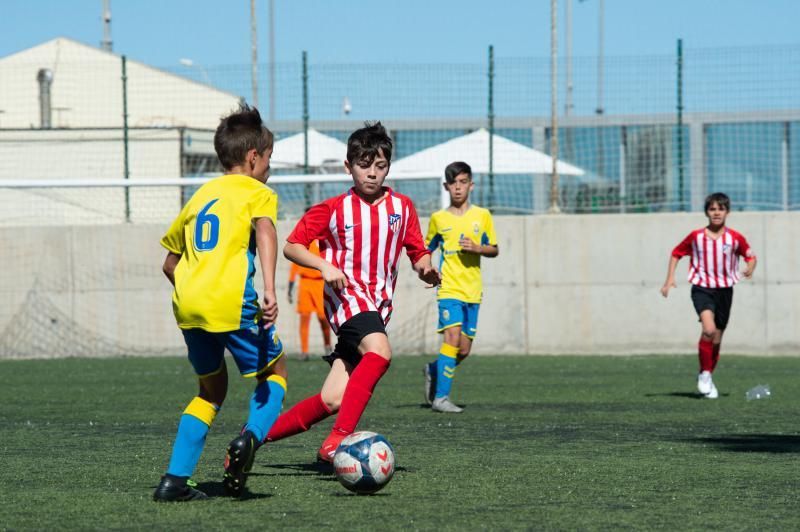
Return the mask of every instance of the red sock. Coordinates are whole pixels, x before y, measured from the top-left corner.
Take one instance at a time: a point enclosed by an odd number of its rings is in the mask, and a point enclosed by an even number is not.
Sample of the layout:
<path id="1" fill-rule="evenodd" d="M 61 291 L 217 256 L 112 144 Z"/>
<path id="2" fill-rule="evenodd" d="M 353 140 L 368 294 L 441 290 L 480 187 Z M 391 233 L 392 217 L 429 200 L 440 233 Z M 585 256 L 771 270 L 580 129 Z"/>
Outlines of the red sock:
<path id="1" fill-rule="evenodd" d="M 712 357 L 713 347 L 712 341 L 701 338 L 698 344 L 698 352 L 700 368 L 700 371 L 713 371 Z"/>
<path id="2" fill-rule="evenodd" d="M 388 369 L 390 361 L 373 352 L 369 352 L 364 354 L 361 360 L 352 373 L 347 384 L 337 418 L 332 429 L 332 433 L 348 435 L 354 431 L 371 397 L 377 383 Z"/>
<path id="3" fill-rule="evenodd" d="M 266 441 L 276 441 L 306 431 L 313 425 L 331 415 L 331 412 L 321 398 L 320 394 L 316 394 L 301 401 L 279 417 L 272 426 L 267 436 Z"/>
<path id="4" fill-rule="evenodd" d="M 713 344 L 712 351 L 712 358 L 711 371 L 713 372 L 717 365 L 719 358 L 720 354 L 720 350 L 721 344 Z"/>

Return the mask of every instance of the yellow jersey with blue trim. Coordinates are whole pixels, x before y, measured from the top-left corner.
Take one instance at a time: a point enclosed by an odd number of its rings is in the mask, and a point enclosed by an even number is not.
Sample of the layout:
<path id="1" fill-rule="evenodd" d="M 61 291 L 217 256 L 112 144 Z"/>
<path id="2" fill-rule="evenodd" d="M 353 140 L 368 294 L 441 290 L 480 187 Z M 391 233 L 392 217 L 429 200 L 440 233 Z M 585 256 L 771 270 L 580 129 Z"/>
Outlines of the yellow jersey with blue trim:
<path id="1" fill-rule="evenodd" d="M 455 299 L 468 303 L 480 303 L 482 298 L 482 284 L 480 267 L 481 255 L 463 252 L 459 240 L 463 237 L 470 238 L 473 242 L 483 245 L 496 245 L 497 241 L 491 214 L 488 210 L 472 204 L 464 214 L 457 215 L 445 209 L 432 213 L 426 238 L 426 243 L 430 251 L 441 250 L 439 269 L 442 275 L 442 282 L 437 294 L 438 299 Z"/>
<path id="2" fill-rule="evenodd" d="M 159 243 L 167 250 L 181 256 L 174 273 L 173 311 L 179 327 L 183 329 L 198 328 L 211 332 L 226 332 L 251 327 L 261 318 L 261 309 L 254 285 L 256 247 L 254 220 L 266 217 L 276 223 L 278 200 L 276 193 L 263 183 L 251 177 L 237 174 L 226 174 L 202 185 L 185 205 Z"/>

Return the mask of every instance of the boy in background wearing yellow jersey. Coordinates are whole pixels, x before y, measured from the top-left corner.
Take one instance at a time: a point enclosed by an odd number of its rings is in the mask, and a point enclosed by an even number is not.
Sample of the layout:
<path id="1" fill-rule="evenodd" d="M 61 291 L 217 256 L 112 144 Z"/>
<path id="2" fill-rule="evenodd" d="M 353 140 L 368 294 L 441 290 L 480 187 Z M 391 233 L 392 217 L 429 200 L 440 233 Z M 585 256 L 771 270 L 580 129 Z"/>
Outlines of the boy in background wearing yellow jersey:
<path id="1" fill-rule="evenodd" d="M 153 496 L 155 501 L 185 501 L 208 498 L 190 480 L 202 452 L 208 431 L 226 396 L 228 379 L 224 355 L 225 348 L 231 353 L 242 376 L 256 378 L 256 388 L 250 400 L 249 416 L 241 434 L 232 440 L 227 451 L 223 484 L 226 495 L 241 497 L 259 442 L 264 439 L 279 413 L 286 390 L 286 370 L 282 346 L 274 326 L 278 311 L 275 289 L 277 195 L 266 186 L 274 136 L 263 124 L 258 110 L 244 105 L 240 110 L 222 119 L 215 133 L 214 147 L 226 174 L 201 186 L 186 204 L 160 242 L 168 251 L 163 267 L 164 272 L 174 286 L 173 311 L 188 348 L 188 357 L 199 380 L 199 393 L 188 405 L 181 416 L 169 466 Z M 254 285 L 256 251 L 264 284 L 264 298 L 260 305 Z"/>
<path id="2" fill-rule="evenodd" d="M 481 257 L 496 257 L 499 253 L 491 214 L 488 210 L 469 203 L 469 196 L 474 187 L 470 165 L 463 162 L 453 162 L 445 168 L 445 181 L 443 185 L 450 195 L 450 206 L 433 214 L 430 220 L 426 240 L 429 250 L 441 250 L 440 269 L 443 280 L 437 294 L 439 312 L 438 331 L 445 336 L 438 358 L 425 366 L 425 398 L 434 412 L 459 413 L 464 410 L 450 401 L 449 396 L 456 367 L 469 355 L 476 332 L 478 313 L 482 295 L 480 263 Z"/>

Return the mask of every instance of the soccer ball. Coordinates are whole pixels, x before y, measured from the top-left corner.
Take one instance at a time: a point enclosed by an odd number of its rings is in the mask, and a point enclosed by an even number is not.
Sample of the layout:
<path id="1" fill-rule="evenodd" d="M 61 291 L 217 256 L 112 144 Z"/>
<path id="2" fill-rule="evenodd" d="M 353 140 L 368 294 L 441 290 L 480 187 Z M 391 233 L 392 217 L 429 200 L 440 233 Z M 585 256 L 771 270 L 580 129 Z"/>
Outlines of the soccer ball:
<path id="1" fill-rule="evenodd" d="M 351 491 L 360 494 L 372 494 L 383 488 L 391 479 L 394 473 L 394 450 L 384 436 L 373 432 L 361 431 L 352 434 L 343 439 L 335 453 L 333 463 L 335 473 L 341 484 Z"/>

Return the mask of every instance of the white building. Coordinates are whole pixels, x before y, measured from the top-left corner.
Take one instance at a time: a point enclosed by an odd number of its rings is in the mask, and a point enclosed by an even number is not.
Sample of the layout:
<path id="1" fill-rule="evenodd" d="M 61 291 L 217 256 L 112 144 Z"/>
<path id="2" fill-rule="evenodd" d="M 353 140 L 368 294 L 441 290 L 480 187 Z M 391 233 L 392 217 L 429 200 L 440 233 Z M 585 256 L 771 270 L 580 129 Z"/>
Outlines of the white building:
<path id="1" fill-rule="evenodd" d="M 0 181 L 10 179 L 152 179 L 181 177 L 214 170 L 218 164 L 211 139 L 220 117 L 237 108 L 240 96 L 130 60 L 126 61 L 126 96 L 129 131 L 126 144 L 123 128 L 123 88 L 121 56 L 65 38 L 58 38 L 0 59 Z M 7 207 L 0 210 L 0 224 L 57 223 L 106 223 L 125 218 L 125 199 L 123 190 L 99 189 L 67 189 L 25 190 L 0 188 L 0 202 Z M 176 188 L 133 192 L 127 201 L 131 220 L 168 219 L 180 204 L 180 191 Z"/>
<path id="2" fill-rule="evenodd" d="M 39 71 L 44 70 L 51 72 L 50 95 L 53 128 L 89 128 L 106 127 L 121 128 L 123 124 L 122 56 L 65 38 L 57 38 L 0 59 L 0 128 L 37 128 L 41 127 Z M 240 100 L 240 96 L 131 60 L 126 60 L 128 123 L 129 127 L 185 127 L 205 129 L 215 129 L 221 115 L 236 108 Z"/>

